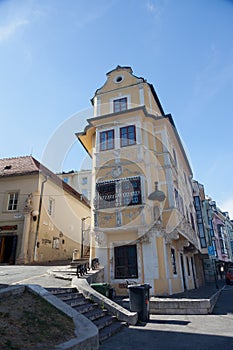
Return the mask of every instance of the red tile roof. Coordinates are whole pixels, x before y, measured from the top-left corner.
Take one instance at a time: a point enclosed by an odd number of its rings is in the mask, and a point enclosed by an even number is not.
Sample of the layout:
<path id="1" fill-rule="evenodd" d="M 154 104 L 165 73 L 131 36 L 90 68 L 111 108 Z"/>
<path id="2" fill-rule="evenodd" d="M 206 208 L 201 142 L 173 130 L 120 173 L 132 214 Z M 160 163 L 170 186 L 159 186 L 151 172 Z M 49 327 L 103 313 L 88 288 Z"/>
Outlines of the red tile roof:
<path id="1" fill-rule="evenodd" d="M 38 173 L 39 170 L 37 165 L 35 163 L 33 157 L 29 156 L 25 156 L 21 157 L 9 158 L 0 159 L 0 177 L 10 176 L 15 175 L 22 175 L 29 174 Z"/>
<path id="2" fill-rule="evenodd" d="M 47 168 L 34 158 L 31 156 L 21 156 L 23 157 L 5 158 L 0 160 L 0 179 L 4 177 L 27 175 L 37 174 L 41 173 L 46 176 L 57 185 L 74 197 L 82 202 L 89 207 L 90 207 L 89 203 L 83 198 L 83 196 L 69 185 L 61 180 L 57 175 Z"/>

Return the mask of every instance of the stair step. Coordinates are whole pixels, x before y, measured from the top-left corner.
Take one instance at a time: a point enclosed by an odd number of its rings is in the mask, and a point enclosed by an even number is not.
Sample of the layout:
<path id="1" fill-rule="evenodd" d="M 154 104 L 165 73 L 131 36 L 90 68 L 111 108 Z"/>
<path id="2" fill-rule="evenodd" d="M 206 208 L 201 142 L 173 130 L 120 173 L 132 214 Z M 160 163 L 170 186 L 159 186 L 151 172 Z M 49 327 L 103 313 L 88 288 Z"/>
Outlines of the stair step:
<path id="1" fill-rule="evenodd" d="M 127 323 L 118 321 L 116 317 L 108 313 L 107 309 L 101 309 L 98 303 L 94 303 L 84 297 L 82 293 L 79 293 L 76 288 L 63 288 L 46 288 L 49 292 L 64 302 L 69 305 L 82 314 L 95 324 L 99 330 L 99 339 L 100 343 L 107 339 L 122 329 Z"/>
<path id="2" fill-rule="evenodd" d="M 54 288 L 50 287 L 52 288 L 46 288 L 46 290 L 47 290 L 54 295 L 57 295 L 65 293 L 72 293 L 76 292 L 77 294 L 77 289 L 75 288 Z"/>
<path id="3" fill-rule="evenodd" d="M 107 326 L 108 326 L 113 323 L 117 321 L 116 317 L 111 315 L 108 315 L 104 316 L 93 321 L 93 322 L 98 328 L 100 330 Z"/>
<path id="4" fill-rule="evenodd" d="M 126 324 L 127 323 L 117 321 L 104 328 L 99 330 L 99 339 L 100 343 L 107 339 L 113 335 L 121 330 Z"/>
<path id="5" fill-rule="evenodd" d="M 98 307 L 98 304 L 96 303 L 88 303 L 81 305 L 77 306 L 79 305 L 73 307 L 75 310 L 83 314 L 84 313 L 92 310 Z"/>
<path id="6" fill-rule="evenodd" d="M 83 313 L 84 316 L 90 320 L 93 321 L 105 316 L 107 314 L 107 310 L 96 308 L 95 308 L 91 310 Z"/>
<path id="7" fill-rule="evenodd" d="M 57 295 L 57 297 L 63 300 L 64 301 L 79 299 L 84 298 L 82 294 L 83 293 L 76 292 L 74 293 L 62 293 Z"/>
<path id="8" fill-rule="evenodd" d="M 78 306 L 85 305 L 87 304 L 88 306 L 89 304 L 88 300 L 87 302 L 85 298 L 76 298 L 78 299 L 64 300 L 63 300 L 65 303 L 72 307 L 76 307 L 75 308 Z"/>

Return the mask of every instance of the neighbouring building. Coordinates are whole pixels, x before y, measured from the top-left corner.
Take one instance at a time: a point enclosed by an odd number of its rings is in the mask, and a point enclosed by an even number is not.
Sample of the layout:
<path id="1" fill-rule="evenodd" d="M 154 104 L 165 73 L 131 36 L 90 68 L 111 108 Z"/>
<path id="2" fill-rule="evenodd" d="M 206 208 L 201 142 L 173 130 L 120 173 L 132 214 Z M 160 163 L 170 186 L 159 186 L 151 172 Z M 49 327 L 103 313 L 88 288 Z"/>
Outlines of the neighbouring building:
<path id="1" fill-rule="evenodd" d="M 212 220 L 213 216 L 213 212 L 210 202 L 206 196 L 204 186 L 197 181 L 193 179 L 193 192 L 194 204 L 196 212 L 196 218 L 198 231 L 200 258 L 202 261 L 204 271 L 205 281 L 208 282 L 212 282 L 216 279 L 215 252 L 216 252 L 215 245 L 213 221 Z"/>
<path id="2" fill-rule="evenodd" d="M 223 213 L 225 217 L 225 221 L 226 231 L 228 239 L 229 254 L 231 262 L 233 262 L 233 221 L 231 220 L 228 212 L 223 212 Z"/>
<path id="3" fill-rule="evenodd" d="M 82 194 L 82 196 L 90 201 L 91 197 L 91 193 L 92 175 L 92 170 L 86 169 L 87 170 L 74 171 L 74 170 L 67 172 L 63 172 L 57 175 L 62 179 L 62 180 L 68 184 L 81 194 Z"/>
<path id="4" fill-rule="evenodd" d="M 216 205 L 216 201 L 211 201 L 210 204 L 212 208 L 212 214 L 213 212 L 212 218 L 214 233 L 214 248 L 216 259 L 215 259 L 217 274 L 221 276 L 222 278 L 223 272 L 231 261 L 231 253 L 230 238 L 228 230 L 226 223 L 227 218 L 227 214 L 222 212 Z"/>
<path id="5" fill-rule="evenodd" d="M 88 246 L 88 236 L 84 238 L 83 225 L 84 219 L 90 217 L 90 206 L 80 194 L 63 181 L 56 175 L 31 156 L 23 157 L 0 159 L 0 263 L 16 264 L 21 263 L 25 264 L 35 262 L 71 259 L 75 248 L 79 257 L 83 246 Z"/>
<path id="6" fill-rule="evenodd" d="M 196 216 L 198 231 L 200 258 L 203 264 L 205 279 L 206 282 L 210 282 L 224 277 L 224 272 L 229 264 L 232 260 L 231 239 L 233 226 L 228 213 L 227 212 L 223 212 L 216 206 L 216 202 L 207 196 L 205 194 L 204 186 L 197 181 L 193 179 L 193 190 L 194 204 L 196 212 Z"/>
<path id="7" fill-rule="evenodd" d="M 199 244 L 197 233 L 196 217 L 192 192 L 192 171 L 172 116 L 165 113 L 153 86 L 143 78 L 134 75 L 130 67 L 118 66 L 107 74 L 107 79 L 103 86 L 96 91 L 92 100 L 94 117 L 87 120 L 88 123 L 84 131 L 77 133 L 76 136 L 92 158 L 92 177 L 91 204 L 92 210 L 91 257 L 98 257 L 105 270 L 105 281 L 111 282 L 119 296 L 127 293 L 126 282 L 148 283 L 152 286 L 151 295 L 168 295 L 201 286 L 204 280 L 203 268 L 198 254 Z"/>

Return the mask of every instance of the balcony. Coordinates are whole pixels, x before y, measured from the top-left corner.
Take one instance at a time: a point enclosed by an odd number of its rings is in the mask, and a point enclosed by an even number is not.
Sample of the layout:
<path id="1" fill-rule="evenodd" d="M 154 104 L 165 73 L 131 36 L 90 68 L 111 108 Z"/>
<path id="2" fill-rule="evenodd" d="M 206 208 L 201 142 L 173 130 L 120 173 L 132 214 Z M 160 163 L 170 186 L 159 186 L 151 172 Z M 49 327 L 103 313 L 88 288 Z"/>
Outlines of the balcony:
<path id="1" fill-rule="evenodd" d="M 162 219 L 163 217 L 162 223 L 163 229 L 166 233 L 166 235 L 169 239 L 169 235 L 174 236 L 176 240 L 177 239 L 177 235 L 181 236 L 185 239 L 189 241 L 190 243 L 196 247 L 198 247 L 198 241 L 196 233 L 192 227 L 191 223 L 187 220 L 185 216 L 176 208 L 168 208 L 170 209 L 165 209 L 162 214 Z"/>

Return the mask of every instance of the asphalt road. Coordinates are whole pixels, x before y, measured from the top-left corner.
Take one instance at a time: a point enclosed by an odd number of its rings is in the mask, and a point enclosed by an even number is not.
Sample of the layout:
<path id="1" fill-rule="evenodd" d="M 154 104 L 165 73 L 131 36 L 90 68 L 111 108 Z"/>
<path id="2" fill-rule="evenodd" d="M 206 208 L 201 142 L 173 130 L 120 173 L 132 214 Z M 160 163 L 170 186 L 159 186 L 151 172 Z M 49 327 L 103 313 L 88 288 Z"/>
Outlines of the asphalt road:
<path id="1" fill-rule="evenodd" d="M 50 271 L 60 267 L 60 266 L 54 267 L 56 266 L 34 266 L 12 265 L 0 265 L 0 284 L 4 284 L 8 285 L 15 284 L 38 284 L 44 287 L 69 287 L 71 283 L 67 280 L 58 279 L 53 277 L 50 273 Z"/>
<path id="2" fill-rule="evenodd" d="M 151 315 L 150 320 L 146 325 L 138 326 L 130 326 L 112 337 L 101 346 L 99 350 L 137 350 L 141 349 L 150 350 L 207 350 L 216 349 L 233 350 L 233 286 L 226 286 L 222 292 L 214 309 L 213 314 L 209 315 Z"/>

